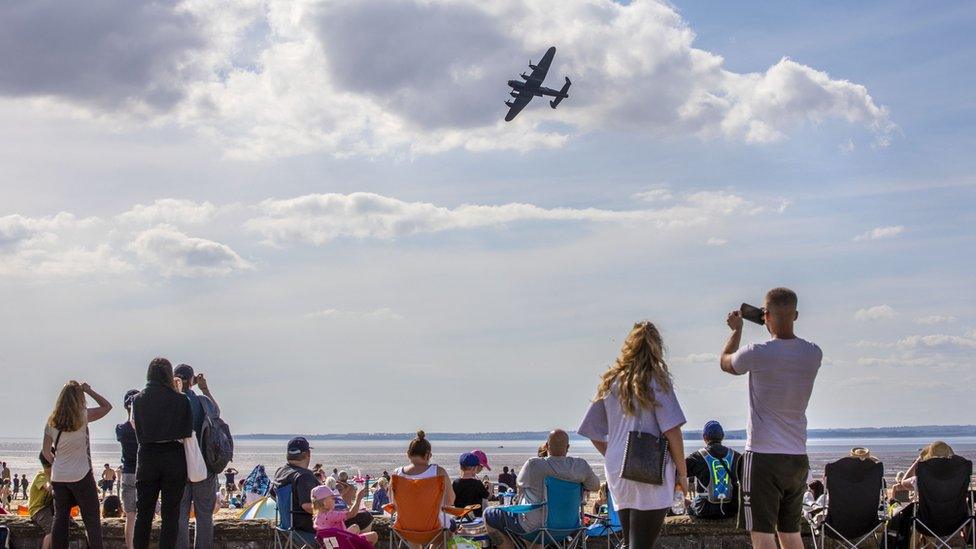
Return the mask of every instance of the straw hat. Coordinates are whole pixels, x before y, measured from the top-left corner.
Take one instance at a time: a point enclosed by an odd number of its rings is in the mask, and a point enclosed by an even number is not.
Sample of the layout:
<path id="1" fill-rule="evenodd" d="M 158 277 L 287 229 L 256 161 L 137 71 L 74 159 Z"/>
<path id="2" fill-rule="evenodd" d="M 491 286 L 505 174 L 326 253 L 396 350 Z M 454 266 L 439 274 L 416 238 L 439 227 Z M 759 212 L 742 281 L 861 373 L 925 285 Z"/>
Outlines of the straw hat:
<path id="1" fill-rule="evenodd" d="M 850 452 L 849 457 L 853 457 L 857 458 L 861 460 L 877 460 L 871 454 L 870 450 L 865 447 L 853 447 Z"/>
<path id="2" fill-rule="evenodd" d="M 946 443 L 942 441 L 935 441 L 923 449 L 920 456 L 921 460 L 923 461 L 934 458 L 948 458 L 954 455 L 952 448 Z"/>

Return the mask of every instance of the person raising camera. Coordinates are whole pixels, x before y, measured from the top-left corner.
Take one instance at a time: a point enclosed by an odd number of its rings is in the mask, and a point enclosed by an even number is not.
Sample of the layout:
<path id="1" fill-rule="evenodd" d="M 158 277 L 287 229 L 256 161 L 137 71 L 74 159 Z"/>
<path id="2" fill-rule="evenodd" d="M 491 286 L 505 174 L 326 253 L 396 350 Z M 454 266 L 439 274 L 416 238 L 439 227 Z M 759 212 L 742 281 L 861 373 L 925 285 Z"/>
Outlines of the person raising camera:
<path id="1" fill-rule="evenodd" d="M 721 370 L 734 375 L 749 374 L 749 416 L 740 492 L 739 525 L 750 531 L 753 546 L 760 549 L 775 549 L 777 533 L 783 549 L 801 549 L 803 545 L 800 535 L 802 504 L 809 468 L 806 452 L 807 428 L 806 410 L 822 359 L 822 351 L 818 346 L 795 336 L 794 323 L 797 318 L 797 295 L 791 290 L 780 287 L 767 292 L 763 309 L 746 306 L 728 314 L 726 321 L 732 331 L 720 359 Z M 739 348 L 743 329 L 743 311 L 749 320 L 765 325 L 772 338 L 768 341 Z"/>

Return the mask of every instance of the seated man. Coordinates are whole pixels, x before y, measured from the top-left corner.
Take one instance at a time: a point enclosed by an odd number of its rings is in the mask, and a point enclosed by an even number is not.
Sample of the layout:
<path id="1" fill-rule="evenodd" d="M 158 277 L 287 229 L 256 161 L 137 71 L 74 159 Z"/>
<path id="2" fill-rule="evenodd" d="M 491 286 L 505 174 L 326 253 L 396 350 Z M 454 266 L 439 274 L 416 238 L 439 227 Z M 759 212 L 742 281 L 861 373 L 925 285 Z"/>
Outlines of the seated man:
<path id="1" fill-rule="evenodd" d="M 701 518 L 716 519 L 736 517 L 738 509 L 738 491 L 739 477 L 738 470 L 741 466 L 741 454 L 723 445 L 724 431 L 719 422 L 712 420 L 705 424 L 703 431 L 704 448 L 685 457 L 689 477 L 694 479 L 694 488 L 695 494 L 689 509 L 689 514 Z"/>
<path id="2" fill-rule="evenodd" d="M 516 482 L 522 503 L 531 504 L 540 503 L 546 501 L 545 486 L 545 477 L 552 477 L 571 482 L 581 483 L 586 491 L 597 491 L 600 486 L 600 481 L 590 465 L 583 459 L 568 456 L 569 444 L 569 436 L 565 431 L 557 429 L 551 432 L 548 437 L 548 456 L 531 458 L 524 464 Z M 507 530 L 517 533 L 528 533 L 543 527 L 545 514 L 543 508 L 517 517 L 508 514 L 497 507 L 490 507 L 484 513 L 485 521 L 494 542 L 502 548 L 512 548 L 511 542 L 502 531 Z"/>
<path id="3" fill-rule="evenodd" d="M 287 449 L 287 463 L 276 471 L 273 483 L 273 488 L 277 497 L 277 491 L 286 486 L 291 486 L 291 495 L 290 502 L 278 502 L 279 511 L 282 515 L 291 512 L 291 530 L 304 542 L 313 547 L 317 547 L 318 543 L 315 538 L 315 530 L 313 522 L 313 508 L 311 500 L 311 490 L 319 484 L 309 467 L 311 456 L 309 442 L 303 437 L 295 437 L 288 442 Z"/>

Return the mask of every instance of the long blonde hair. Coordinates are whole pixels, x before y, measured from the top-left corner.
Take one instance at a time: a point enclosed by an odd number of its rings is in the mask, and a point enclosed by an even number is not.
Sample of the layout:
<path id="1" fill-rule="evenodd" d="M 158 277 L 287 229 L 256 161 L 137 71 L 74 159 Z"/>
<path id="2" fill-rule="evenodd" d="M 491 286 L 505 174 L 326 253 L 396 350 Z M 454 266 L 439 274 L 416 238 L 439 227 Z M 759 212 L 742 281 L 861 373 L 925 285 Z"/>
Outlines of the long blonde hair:
<path id="1" fill-rule="evenodd" d="M 54 408 L 48 420 L 48 424 L 53 428 L 60 431 L 73 432 L 81 429 L 84 424 L 84 414 L 86 414 L 85 395 L 81 385 L 77 381 L 71 380 L 64 385 L 59 395 Z"/>
<path id="2" fill-rule="evenodd" d="M 654 407 L 656 403 L 651 385 L 656 380 L 659 389 L 665 391 L 672 389 L 672 376 L 663 357 L 664 349 L 662 338 L 656 327 L 650 321 L 643 321 L 635 324 L 628 335 L 614 364 L 603 374 L 597 391 L 596 400 L 604 398 L 616 387 L 618 399 L 625 414 L 634 416 L 641 409 Z"/>

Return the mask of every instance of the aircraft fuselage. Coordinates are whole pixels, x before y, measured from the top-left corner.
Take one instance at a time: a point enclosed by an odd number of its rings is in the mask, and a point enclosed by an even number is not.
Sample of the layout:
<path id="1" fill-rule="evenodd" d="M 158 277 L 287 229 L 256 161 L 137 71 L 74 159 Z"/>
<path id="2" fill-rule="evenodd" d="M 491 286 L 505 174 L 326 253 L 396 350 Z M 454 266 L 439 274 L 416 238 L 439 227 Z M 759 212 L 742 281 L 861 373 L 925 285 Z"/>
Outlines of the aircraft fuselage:
<path id="1" fill-rule="evenodd" d="M 541 97 L 542 96 L 562 97 L 567 98 L 568 94 L 542 86 L 528 84 L 527 82 L 523 82 L 516 80 L 509 80 L 507 85 L 521 93 L 526 93 Z"/>

